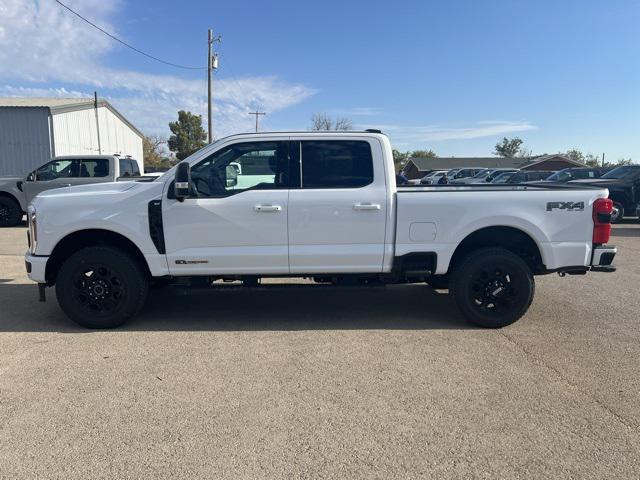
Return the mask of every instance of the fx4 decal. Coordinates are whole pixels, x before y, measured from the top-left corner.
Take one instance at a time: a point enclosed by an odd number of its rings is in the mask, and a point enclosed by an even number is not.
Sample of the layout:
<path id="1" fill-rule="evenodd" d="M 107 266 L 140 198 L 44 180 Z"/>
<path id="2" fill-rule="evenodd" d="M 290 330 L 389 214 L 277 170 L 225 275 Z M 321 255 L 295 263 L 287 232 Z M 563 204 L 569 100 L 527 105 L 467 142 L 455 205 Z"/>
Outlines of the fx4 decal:
<path id="1" fill-rule="evenodd" d="M 584 211 L 584 202 L 548 202 L 546 206 L 547 211 L 559 210 L 574 211 Z"/>

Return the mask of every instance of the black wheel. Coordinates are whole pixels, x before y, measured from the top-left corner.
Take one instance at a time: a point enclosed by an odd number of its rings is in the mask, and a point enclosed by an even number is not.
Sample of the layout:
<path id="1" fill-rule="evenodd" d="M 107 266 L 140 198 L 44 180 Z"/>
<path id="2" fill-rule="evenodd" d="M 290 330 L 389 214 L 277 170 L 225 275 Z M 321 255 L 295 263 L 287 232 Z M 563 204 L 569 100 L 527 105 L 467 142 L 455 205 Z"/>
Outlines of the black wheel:
<path id="1" fill-rule="evenodd" d="M 455 268 L 450 288 L 451 295 L 463 315 L 476 325 L 489 328 L 499 328 L 514 323 L 526 313 L 533 299 L 535 288 L 535 283 L 531 270 L 521 258 L 509 251 L 501 248 L 483 248 L 469 254 Z"/>
<path id="2" fill-rule="evenodd" d="M 18 202 L 12 198 L 4 196 L 0 196 L 0 227 L 10 227 L 18 225 L 22 219 L 23 213 L 21 208 Z"/>
<path id="3" fill-rule="evenodd" d="M 611 215 L 611 223 L 613 224 L 621 222 L 623 218 L 624 214 L 624 208 L 622 204 L 618 202 L 614 201 L 613 203 L 613 207 Z"/>
<path id="4" fill-rule="evenodd" d="M 61 308 L 71 320 L 87 328 L 113 328 L 119 326 L 137 313 L 142 308 L 148 292 L 148 279 L 136 261 L 124 252 L 118 249 L 109 247 L 89 247 L 75 253 L 65 261 L 59 271 L 56 281 L 56 295 Z"/>
<path id="5" fill-rule="evenodd" d="M 449 277 L 445 275 L 435 275 L 437 276 L 432 276 L 426 279 L 426 283 L 430 286 L 435 289 L 449 289 Z"/>

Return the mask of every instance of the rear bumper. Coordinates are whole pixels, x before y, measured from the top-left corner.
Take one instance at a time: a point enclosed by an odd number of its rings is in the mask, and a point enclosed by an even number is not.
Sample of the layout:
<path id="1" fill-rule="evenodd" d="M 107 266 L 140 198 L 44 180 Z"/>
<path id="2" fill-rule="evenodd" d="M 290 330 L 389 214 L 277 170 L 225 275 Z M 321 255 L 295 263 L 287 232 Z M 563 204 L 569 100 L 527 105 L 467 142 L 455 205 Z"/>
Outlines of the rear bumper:
<path id="1" fill-rule="evenodd" d="M 27 271 L 28 278 L 35 282 L 40 283 L 45 283 L 46 281 L 45 275 L 46 271 L 46 265 L 49 258 L 48 256 L 35 256 L 29 253 L 25 254 L 25 267 Z"/>
<path id="2" fill-rule="evenodd" d="M 594 247 L 593 252 L 591 266 L 591 271 L 611 272 L 615 271 L 615 267 L 613 265 L 613 261 L 617 252 L 617 248 L 612 245 L 603 245 Z"/>

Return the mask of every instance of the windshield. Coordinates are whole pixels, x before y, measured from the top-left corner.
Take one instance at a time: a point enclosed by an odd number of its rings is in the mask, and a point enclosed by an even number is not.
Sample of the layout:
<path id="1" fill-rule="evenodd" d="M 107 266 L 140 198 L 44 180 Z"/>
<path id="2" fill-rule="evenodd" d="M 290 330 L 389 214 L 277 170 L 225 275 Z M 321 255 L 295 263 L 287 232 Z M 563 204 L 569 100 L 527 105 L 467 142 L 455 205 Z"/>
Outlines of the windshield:
<path id="1" fill-rule="evenodd" d="M 494 178 L 493 183 L 507 183 L 511 178 L 514 174 L 515 173 L 511 173 L 507 172 L 508 173 L 502 173 L 498 175 Z"/>
<path id="2" fill-rule="evenodd" d="M 489 170 L 487 169 L 485 169 L 480 171 L 475 175 L 472 177 L 475 179 L 479 179 L 484 178 L 489 174 Z"/>
<path id="3" fill-rule="evenodd" d="M 568 181 L 574 177 L 569 169 L 565 169 L 557 172 L 549 176 L 546 180 L 560 182 Z"/>
<path id="4" fill-rule="evenodd" d="M 625 178 L 630 177 L 640 172 L 640 166 L 636 165 L 632 165 L 628 166 L 622 166 L 614 169 L 602 176 L 601 178 L 606 179 L 621 179 Z"/>

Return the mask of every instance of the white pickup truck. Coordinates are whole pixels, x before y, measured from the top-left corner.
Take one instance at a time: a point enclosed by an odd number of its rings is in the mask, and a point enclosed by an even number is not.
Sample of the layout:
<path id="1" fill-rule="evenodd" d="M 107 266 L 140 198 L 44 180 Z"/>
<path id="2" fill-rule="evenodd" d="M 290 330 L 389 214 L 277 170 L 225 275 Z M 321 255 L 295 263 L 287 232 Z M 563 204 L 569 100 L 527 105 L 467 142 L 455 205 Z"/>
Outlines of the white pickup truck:
<path id="1" fill-rule="evenodd" d="M 611 203 L 606 189 L 580 185 L 446 185 L 397 188 L 389 139 L 377 131 L 354 132 L 241 134 L 228 137 L 202 149 L 151 183 L 121 182 L 46 191 L 35 198 L 28 209 L 30 241 L 25 263 L 29 277 L 39 284 L 41 300 L 47 286 L 55 286 L 58 303 L 71 320 L 93 329 L 119 326 L 142 308 L 150 286 L 182 277 L 194 277 L 205 285 L 217 280 L 239 280 L 254 286 L 263 277 L 307 277 L 319 282 L 363 285 L 425 282 L 436 288 L 448 288 L 463 315 L 478 325 L 497 328 L 514 322 L 528 310 L 534 296 L 534 274 L 584 274 L 589 271 L 612 272 L 616 247 L 609 246 Z"/>
<path id="2" fill-rule="evenodd" d="M 17 225 L 22 219 L 28 205 L 35 196 L 41 192 L 52 189 L 82 185 L 111 182 L 141 176 L 142 167 L 141 162 L 128 156 L 112 155 L 74 155 L 72 156 L 58 156 L 23 177 L 0 177 L 0 227 L 9 227 Z"/>

